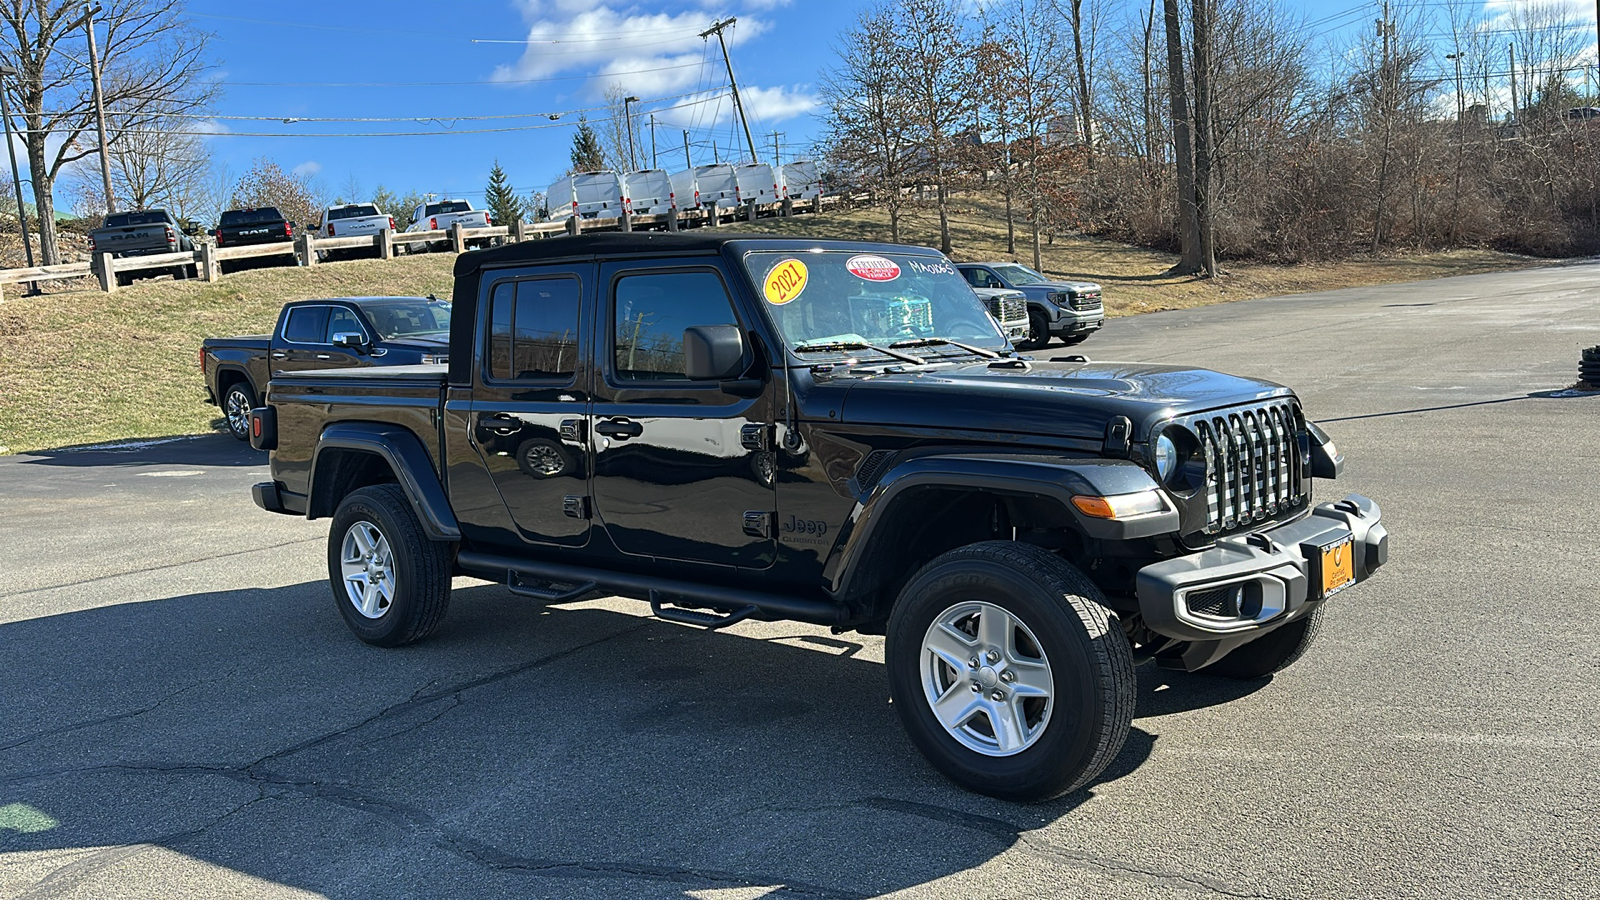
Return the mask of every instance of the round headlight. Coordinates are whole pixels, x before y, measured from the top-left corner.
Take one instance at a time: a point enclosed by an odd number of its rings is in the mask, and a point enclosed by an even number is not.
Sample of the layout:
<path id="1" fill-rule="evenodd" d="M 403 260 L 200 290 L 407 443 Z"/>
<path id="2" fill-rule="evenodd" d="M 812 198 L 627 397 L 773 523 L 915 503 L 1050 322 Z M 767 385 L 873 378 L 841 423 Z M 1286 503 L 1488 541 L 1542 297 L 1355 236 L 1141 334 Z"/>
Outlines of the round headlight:
<path id="1" fill-rule="evenodd" d="M 1163 433 L 1156 441 L 1154 447 L 1154 459 L 1159 479 L 1164 482 L 1168 480 L 1175 470 L 1179 461 L 1178 449 L 1175 443 L 1169 435 Z"/>

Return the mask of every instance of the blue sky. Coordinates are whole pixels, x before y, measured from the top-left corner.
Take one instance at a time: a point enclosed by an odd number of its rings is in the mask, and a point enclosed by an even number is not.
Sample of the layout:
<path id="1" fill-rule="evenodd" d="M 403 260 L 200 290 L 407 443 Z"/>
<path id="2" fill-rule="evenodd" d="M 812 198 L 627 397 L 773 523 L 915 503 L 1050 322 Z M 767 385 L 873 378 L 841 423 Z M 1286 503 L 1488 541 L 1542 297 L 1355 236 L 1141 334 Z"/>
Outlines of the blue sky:
<path id="1" fill-rule="evenodd" d="M 695 163 L 711 162 L 714 140 L 724 161 L 735 132 L 730 98 L 706 99 L 724 91 L 725 76 L 716 42 L 695 36 L 720 16 L 738 16 L 728 35 L 736 73 L 762 158 L 770 158 L 774 128 L 787 159 L 814 140 L 819 54 L 854 8 L 852 0 L 737 0 L 712 7 L 692 2 L 609 5 L 602 0 L 463 0 L 454 4 L 408 0 L 341 0 L 319 4 L 240 4 L 231 0 L 191 0 L 192 22 L 216 35 L 212 46 L 223 94 L 215 109 L 219 116 L 267 116 L 269 121 L 223 118 L 199 127 L 233 133 L 209 139 L 214 156 L 236 176 L 260 155 L 316 177 L 328 191 L 338 191 L 353 177 L 367 192 L 376 186 L 480 199 L 490 166 L 497 158 L 519 192 L 544 188 L 566 168 L 576 110 L 603 106 L 605 90 L 615 82 L 638 97 L 641 124 L 655 111 L 662 167 L 683 168 L 686 128 Z M 405 118 L 386 122 L 282 122 L 299 117 Z M 330 135 L 374 132 L 426 132 L 408 137 L 336 137 Z M 257 137 L 247 132 L 328 137 Z M 517 116 L 475 121 L 460 116 Z M 592 108 L 589 119 L 605 118 L 607 112 Z M 473 134 L 483 129 L 520 129 Z"/>
<path id="2" fill-rule="evenodd" d="M 193 23 L 216 34 L 212 48 L 223 93 L 215 109 L 220 117 L 267 116 L 267 121 L 223 117 L 200 127 L 231 132 L 208 140 L 216 158 L 235 178 L 259 155 L 314 176 L 326 191 L 338 192 L 353 180 L 367 193 L 377 186 L 480 199 L 490 166 L 498 159 L 518 191 L 541 190 L 566 168 L 576 110 L 603 106 L 605 89 L 613 83 L 642 98 L 640 122 L 656 112 L 662 166 L 676 170 L 684 164 L 683 131 L 689 129 L 694 163 L 711 162 L 714 141 L 724 161 L 737 137 L 730 99 L 706 99 L 724 90 L 725 77 L 716 43 L 695 36 L 718 17 L 738 16 L 729 34 L 732 59 L 763 160 L 771 160 L 773 130 L 779 130 L 785 159 L 804 151 L 820 133 L 815 104 L 821 70 L 833 63 L 832 42 L 862 4 L 855 0 L 458 0 L 454 4 L 413 0 L 332 0 L 319 4 L 245 4 L 232 0 L 190 0 Z M 1282 0 L 1286 8 L 1314 22 L 1326 38 L 1371 25 L 1378 4 L 1351 0 Z M 404 121 L 283 123 L 303 117 L 390 118 Z M 336 134 L 423 131 L 416 136 L 350 138 Z M 1592 1 L 1564 0 L 1589 17 L 1594 15 Z M 1490 11 L 1525 0 L 1484 0 Z M 590 119 L 605 118 L 605 111 L 591 108 Z M 252 132 L 294 136 L 244 136 Z"/>

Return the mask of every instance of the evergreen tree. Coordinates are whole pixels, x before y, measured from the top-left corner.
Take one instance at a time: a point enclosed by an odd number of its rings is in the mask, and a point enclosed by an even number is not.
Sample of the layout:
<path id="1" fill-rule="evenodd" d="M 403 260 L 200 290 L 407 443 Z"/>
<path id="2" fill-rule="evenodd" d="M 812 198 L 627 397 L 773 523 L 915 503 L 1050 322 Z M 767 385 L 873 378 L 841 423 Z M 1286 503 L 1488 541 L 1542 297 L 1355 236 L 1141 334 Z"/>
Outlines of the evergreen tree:
<path id="1" fill-rule="evenodd" d="M 509 183 L 506 175 L 496 160 L 491 170 L 485 196 L 485 205 L 491 216 L 492 222 L 497 225 L 508 226 L 524 216 L 526 209 L 524 201 L 518 197 Z"/>
<path id="2" fill-rule="evenodd" d="M 580 116 L 578 129 L 573 136 L 573 146 L 570 156 L 572 164 L 571 172 L 585 172 L 605 169 L 605 156 L 598 137 L 584 117 Z"/>

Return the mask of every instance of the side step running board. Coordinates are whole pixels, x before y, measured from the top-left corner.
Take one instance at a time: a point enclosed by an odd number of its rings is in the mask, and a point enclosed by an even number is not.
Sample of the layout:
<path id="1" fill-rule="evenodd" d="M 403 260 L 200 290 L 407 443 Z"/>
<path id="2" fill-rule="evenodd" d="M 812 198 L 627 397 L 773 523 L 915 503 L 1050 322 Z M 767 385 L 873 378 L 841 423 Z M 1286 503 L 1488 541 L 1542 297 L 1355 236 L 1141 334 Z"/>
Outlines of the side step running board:
<path id="1" fill-rule="evenodd" d="M 507 584 L 513 592 L 549 602 L 569 602 L 591 595 L 614 595 L 652 602 L 652 609 L 663 618 L 708 627 L 722 627 L 753 616 L 769 619 L 802 621 L 835 627 L 844 623 L 848 614 L 842 605 L 826 599 L 804 597 L 552 562 L 520 559 L 465 549 L 457 554 L 457 567 L 461 573 Z M 687 602 L 723 611 L 719 614 L 699 612 L 665 605 L 677 597 Z M 551 583 L 574 586 L 564 592 L 542 587 Z"/>
<path id="2" fill-rule="evenodd" d="M 651 590 L 649 600 L 653 614 L 662 619 L 683 624 L 703 627 L 709 630 L 715 630 L 732 625 L 748 618 L 760 610 L 752 604 L 726 614 L 717 614 L 665 605 L 658 591 Z"/>
<path id="3" fill-rule="evenodd" d="M 514 594 L 553 603 L 567 603 L 586 598 L 596 592 L 598 585 L 594 580 L 583 581 L 564 591 L 552 589 L 542 586 L 550 582 L 536 579 L 531 584 L 514 569 L 508 569 L 505 582 L 509 590 Z"/>

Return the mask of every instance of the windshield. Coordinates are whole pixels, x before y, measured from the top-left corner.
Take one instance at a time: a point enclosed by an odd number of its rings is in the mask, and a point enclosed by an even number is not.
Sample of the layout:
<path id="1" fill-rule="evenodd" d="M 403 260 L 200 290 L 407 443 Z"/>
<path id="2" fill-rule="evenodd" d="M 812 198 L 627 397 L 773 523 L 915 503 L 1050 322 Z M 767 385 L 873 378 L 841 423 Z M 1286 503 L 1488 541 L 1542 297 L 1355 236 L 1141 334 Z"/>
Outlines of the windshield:
<path id="1" fill-rule="evenodd" d="M 273 224 L 284 220 L 281 214 L 274 208 L 270 207 L 252 210 L 237 210 L 227 211 L 222 214 L 219 224 L 224 227 L 249 225 Z"/>
<path id="2" fill-rule="evenodd" d="M 994 266 L 995 271 L 1002 276 L 1005 280 L 1014 285 L 1022 285 L 1047 283 L 1051 280 L 1043 275 L 1022 265 L 1008 264 Z"/>
<path id="3" fill-rule="evenodd" d="M 447 201 L 442 203 L 428 204 L 425 210 L 425 215 L 432 216 L 442 214 L 468 212 L 472 210 L 466 201 Z"/>
<path id="4" fill-rule="evenodd" d="M 780 252 L 758 251 L 745 255 L 744 266 L 766 300 L 766 308 L 792 350 L 823 355 L 902 345 L 916 346 L 936 341 L 952 341 L 992 350 L 1007 350 L 1009 345 L 955 266 L 944 257 L 893 252 L 881 254 L 841 251 Z"/>
<path id="5" fill-rule="evenodd" d="M 382 340 L 392 340 L 410 337 L 439 338 L 448 333 L 450 325 L 451 307 L 450 302 L 418 298 L 396 298 L 370 302 L 365 302 L 360 305 Z"/>
<path id="6" fill-rule="evenodd" d="M 330 220 L 368 216 L 375 216 L 382 215 L 374 205 L 355 205 L 329 209 L 327 215 Z"/>

